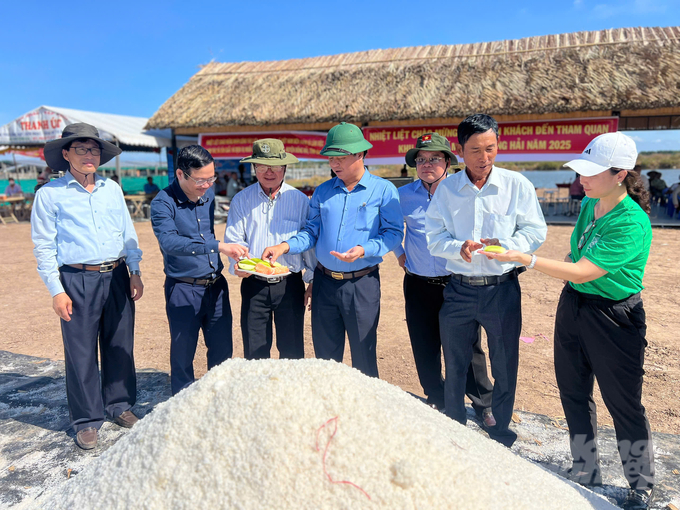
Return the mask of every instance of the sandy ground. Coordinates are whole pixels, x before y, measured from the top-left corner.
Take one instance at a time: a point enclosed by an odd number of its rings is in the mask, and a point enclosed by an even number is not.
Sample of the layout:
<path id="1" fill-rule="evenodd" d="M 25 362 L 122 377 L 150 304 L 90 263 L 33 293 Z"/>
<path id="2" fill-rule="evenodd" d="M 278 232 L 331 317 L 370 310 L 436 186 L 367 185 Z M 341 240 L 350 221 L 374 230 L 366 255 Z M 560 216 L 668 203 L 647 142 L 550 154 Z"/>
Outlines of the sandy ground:
<path id="1" fill-rule="evenodd" d="M 655 229 L 643 295 L 647 316 L 649 346 L 646 353 L 643 399 L 653 431 L 680 434 L 680 347 L 677 341 L 680 330 L 680 293 L 677 289 L 680 273 L 675 255 L 680 251 L 680 230 Z M 0 270 L 0 294 L 3 298 L 0 307 L 0 349 L 16 353 L 62 360 L 63 354 L 59 322 L 51 307 L 51 298 L 36 272 L 28 223 L 0 226 L 0 250 L 4 255 Z M 530 270 L 521 276 L 523 295 L 523 336 L 536 338 L 533 343 L 520 343 L 520 365 L 515 408 L 556 418 L 563 416 L 555 380 L 552 360 L 554 316 L 562 282 Z M 144 256 L 142 267 L 145 292 L 137 307 L 135 356 L 137 367 L 169 371 L 169 333 L 164 305 L 162 258 L 149 222 L 140 222 L 136 226 Z M 378 337 L 378 349 L 380 377 L 414 394 L 422 395 L 415 368 L 406 328 L 402 290 L 403 273 L 390 253 L 381 266 L 382 308 Z M 561 259 L 567 251 L 571 227 L 550 226 L 546 244 L 539 250 L 538 255 Z M 234 320 L 234 353 L 240 358 L 243 354 L 239 324 L 240 299 L 238 277 L 228 276 Z M 201 344 L 195 362 L 197 376 L 206 371 L 205 350 Z M 611 420 L 597 391 L 600 425 L 611 424 Z M 306 356 L 313 356 L 310 321 L 306 316 Z M 216 235 L 221 239 L 225 225 L 216 225 Z"/>

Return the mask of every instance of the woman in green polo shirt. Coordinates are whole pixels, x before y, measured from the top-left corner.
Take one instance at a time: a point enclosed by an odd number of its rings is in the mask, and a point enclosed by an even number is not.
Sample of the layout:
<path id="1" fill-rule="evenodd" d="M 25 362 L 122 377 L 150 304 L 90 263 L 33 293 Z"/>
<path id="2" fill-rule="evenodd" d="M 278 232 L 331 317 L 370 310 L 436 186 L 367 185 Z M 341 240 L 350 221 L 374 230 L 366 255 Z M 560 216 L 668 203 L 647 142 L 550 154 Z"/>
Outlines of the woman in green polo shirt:
<path id="1" fill-rule="evenodd" d="M 637 159 L 637 150 L 632 139 L 620 133 L 608 133 L 593 139 L 579 159 L 565 164 L 579 174 L 586 194 L 579 217 L 571 237 L 571 251 L 566 260 L 562 262 L 513 251 L 497 254 L 483 253 L 500 261 L 513 261 L 568 282 L 561 295 L 556 313 L 554 354 L 556 377 L 569 430 L 573 467 L 566 473 L 569 478 L 584 485 L 602 485 L 596 437 L 597 423 L 595 402 L 592 397 L 594 382 L 596 377 L 603 399 L 613 419 L 625 475 L 631 487 L 623 509 L 644 509 L 649 507 L 654 483 L 654 463 L 651 431 L 641 400 L 646 327 L 645 314 L 640 296 L 644 272 L 650 249 L 652 234 L 649 218 L 649 197 L 638 174 L 631 172 Z"/>

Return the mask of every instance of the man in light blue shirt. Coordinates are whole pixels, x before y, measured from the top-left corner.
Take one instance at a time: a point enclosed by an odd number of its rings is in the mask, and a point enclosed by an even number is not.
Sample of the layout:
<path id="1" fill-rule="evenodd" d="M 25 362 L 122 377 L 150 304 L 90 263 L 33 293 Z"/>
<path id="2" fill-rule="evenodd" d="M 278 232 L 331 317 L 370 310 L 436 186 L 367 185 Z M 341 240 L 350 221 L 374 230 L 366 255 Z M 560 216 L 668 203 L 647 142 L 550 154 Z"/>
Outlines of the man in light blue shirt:
<path id="1" fill-rule="evenodd" d="M 447 177 L 447 172 L 452 160 L 455 165 L 457 160 L 448 140 L 437 133 L 427 133 L 418 138 L 416 147 L 407 152 L 405 158 L 409 166 L 416 168 L 419 179 L 399 188 L 400 202 L 406 226 L 404 246 L 399 245 L 394 251 L 400 265 L 405 271 L 403 286 L 404 291 L 406 320 L 419 379 L 429 405 L 437 409 L 444 410 L 444 381 L 442 377 L 439 313 L 443 303 L 443 291 L 451 277 L 446 267 L 446 259 L 432 256 L 428 250 L 425 232 L 425 214 L 438 187 Z M 473 357 L 467 374 L 466 393 L 472 402 L 474 409 L 486 428 L 496 424 L 490 409 L 493 386 L 487 375 L 486 357 L 481 345 L 481 331 L 473 347 Z"/>
<path id="2" fill-rule="evenodd" d="M 377 335 L 380 307 L 380 283 L 378 265 L 386 253 L 394 249 L 403 240 L 403 223 L 396 187 L 387 181 L 372 175 L 365 169 L 363 160 L 371 144 L 365 140 L 361 131 L 357 126 L 343 122 L 330 130 L 321 154 L 329 157 L 330 166 L 337 176 L 317 187 L 311 199 L 308 222 L 302 231 L 285 242 L 265 249 L 261 258 L 274 260 L 286 253 L 301 253 L 315 246 L 319 264 L 315 272 L 312 296 L 312 332 L 316 357 L 341 362 L 343 358 L 346 332 L 349 340 L 353 366 L 369 376 L 378 376 L 376 353 Z"/>
<path id="3" fill-rule="evenodd" d="M 280 256 L 278 262 L 287 267 L 291 274 L 287 276 L 262 277 L 238 270 L 236 266 L 238 261 L 233 259 L 229 271 L 244 279 L 241 283 L 241 327 L 246 359 L 270 358 L 272 342 L 272 320 L 275 324 L 279 358 L 299 359 L 304 357 L 304 313 L 307 300 L 311 299 L 313 273 L 316 266 L 316 259 L 312 248 L 300 254 L 287 254 Z M 309 197 L 283 181 L 287 165 L 299 162 L 295 156 L 285 151 L 284 145 L 279 139 L 263 139 L 253 142 L 253 154 L 240 162 L 252 165 L 258 181 L 235 195 L 231 203 L 224 238 L 225 243 L 234 243 L 247 247 L 250 253 L 258 255 L 269 245 L 286 241 L 306 225 L 309 208 Z M 305 292 L 305 282 L 310 284 Z"/>
<path id="4" fill-rule="evenodd" d="M 497 425 L 488 428 L 489 436 L 510 448 L 518 436 L 509 427 L 515 398 L 521 326 L 521 297 L 518 275 L 521 271 L 512 263 L 501 264 L 475 252 L 487 246 L 496 245 L 525 252 L 533 252 L 545 241 L 547 229 L 533 185 L 521 174 L 493 166 L 498 148 L 498 123 L 489 115 L 477 114 L 469 117 L 458 126 L 458 154 L 462 155 L 467 168 L 442 182 L 426 213 L 425 230 L 431 255 L 446 259 L 446 268 L 452 276 L 444 291 L 444 303 L 440 312 L 440 326 L 445 363 L 445 414 L 465 425 L 466 415 L 464 401 L 467 373 L 480 324 L 487 334 L 492 372 L 495 380 L 492 401 L 492 411 Z"/>
<path id="5" fill-rule="evenodd" d="M 138 419 L 130 410 L 136 399 L 136 379 L 133 355 L 134 302 L 142 297 L 143 289 L 139 268 L 142 252 L 120 187 L 111 180 L 99 176 L 95 173 L 99 165 L 108 161 L 121 152 L 118 147 L 101 139 L 95 127 L 87 124 L 72 124 L 63 129 L 62 138 L 47 143 L 44 152 L 46 161 L 52 169 L 66 172 L 65 176 L 44 185 L 36 193 L 31 219 L 32 237 L 39 273 L 53 298 L 53 308 L 60 318 L 65 352 L 67 394 L 72 429 L 76 432 L 76 444 L 85 450 L 95 448 L 97 441 L 97 431 L 107 417 L 123 427 L 131 427 Z M 101 388 L 97 360 L 98 346 L 101 357 Z"/>

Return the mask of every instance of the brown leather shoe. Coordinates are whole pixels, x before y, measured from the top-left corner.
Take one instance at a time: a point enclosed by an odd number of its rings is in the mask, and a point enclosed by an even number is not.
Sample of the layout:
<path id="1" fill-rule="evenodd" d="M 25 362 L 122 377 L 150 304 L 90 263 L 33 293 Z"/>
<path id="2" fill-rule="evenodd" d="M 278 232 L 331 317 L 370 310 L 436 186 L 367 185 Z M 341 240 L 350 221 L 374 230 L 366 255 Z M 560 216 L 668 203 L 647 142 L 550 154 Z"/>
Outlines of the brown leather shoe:
<path id="1" fill-rule="evenodd" d="M 89 450 L 95 448 L 97 443 L 97 429 L 92 427 L 88 427 L 77 432 L 75 439 L 76 445 L 85 450 Z"/>
<path id="2" fill-rule="evenodd" d="M 496 426 L 496 421 L 494 417 L 490 408 L 487 408 L 483 410 L 482 416 L 482 420 L 485 427 L 490 428 Z"/>
<path id="3" fill-rule="evenodd" d="M 130 411 L 126 410 L 113 420 L 118 425 L 125 428 L 130 428 L 139 421 L 139 418 Z"/>

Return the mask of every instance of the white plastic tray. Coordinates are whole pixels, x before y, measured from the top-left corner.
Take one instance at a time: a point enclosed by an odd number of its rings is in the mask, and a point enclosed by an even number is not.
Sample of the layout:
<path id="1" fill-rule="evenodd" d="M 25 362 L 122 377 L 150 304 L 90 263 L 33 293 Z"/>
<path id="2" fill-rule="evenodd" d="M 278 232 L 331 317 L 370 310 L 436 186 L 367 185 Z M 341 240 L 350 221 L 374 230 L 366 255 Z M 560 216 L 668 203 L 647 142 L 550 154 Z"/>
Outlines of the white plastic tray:
<path id="1" fill-rule="evenodd" d="M 259 272 L 251 271 L 239 268 L 238 269 L 238 270 L 252 275 L 256 275 L 265 278 L 271 278 L 284 277 L 290 275 L 291 273 L 290 271 L 285 273 L 277 274 L 272 274 L 272 275 L 260 273 Z"/>

